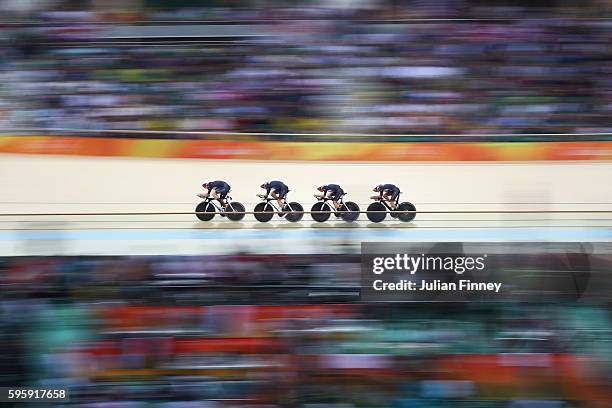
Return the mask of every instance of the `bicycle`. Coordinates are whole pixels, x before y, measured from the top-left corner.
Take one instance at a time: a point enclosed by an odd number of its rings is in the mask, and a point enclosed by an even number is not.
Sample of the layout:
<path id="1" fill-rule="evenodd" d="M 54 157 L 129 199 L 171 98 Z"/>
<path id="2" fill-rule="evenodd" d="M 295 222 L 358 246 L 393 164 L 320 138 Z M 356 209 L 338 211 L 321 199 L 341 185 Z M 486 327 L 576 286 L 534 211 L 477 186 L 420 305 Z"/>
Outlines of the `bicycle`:
<path id="1" fill-rule="evenodd" d="M 214 216 L 217 211 L 221 216 L 225 216 L 232 221 L 239 221 L 243 219 L 245 215 L 245 208 L 242 203 L 232 200 L 231 196 L 226 196 L 225 199 L 228 204 L 226 209 L 224 208 L 216 202 L 217 200 L 211 197 L 207 197 L 200 203 L 196 207 L 196 217 L 202 221 L 210 221 Z"/>
<path id="2" fill-rule="evenodd" d="M 311 215 L 313 219 L 318 222 L 324 222 L 328 220 L 333 212 L 337 216 L 348 222 L 354 221 L 358 219 L 360 210 L 358 205 L 355 203 L 350 201 L 344 202 L 343 197 L 348 193 L 344 192 L 337 200 L 341 205 L 341 207 L 338 211 L 331 202 L 333 198 L 315 196 L 319 201 L 313 205 L 311 209 Z"/>
<path id="3" fill-rule="evenodd" d="M 279 209 L 275 198 L 260 194 L 256 195 L 263 200 L 254 207 L 254 215 L 257 221 L 262 222 L 269 222 L 273 217 L 274 213 L 277 213 L 281 218 L 283 217 L 290 222 L 297 222 L 301 220 L 304 214 L 302 205 L 296 202 L 285 203 L 281 210 Z"/>
<path id="4" fill-rule="evenodd" d="M 392 209 L 388 202 L 381 196 L 375 199 L 376 201 L 370 204 L 367 208 L 366 213 L 369 220 L 375 223 L 382 222 L 386 217 L 387 211 L 389 211 L 391 217 L 399 219 L 404 222 L 411 222 L 416 216 L 416 208 L 411 202 L 405 202 L 399 203 L 399 196 L 395 199 L 396 209 Z"/>

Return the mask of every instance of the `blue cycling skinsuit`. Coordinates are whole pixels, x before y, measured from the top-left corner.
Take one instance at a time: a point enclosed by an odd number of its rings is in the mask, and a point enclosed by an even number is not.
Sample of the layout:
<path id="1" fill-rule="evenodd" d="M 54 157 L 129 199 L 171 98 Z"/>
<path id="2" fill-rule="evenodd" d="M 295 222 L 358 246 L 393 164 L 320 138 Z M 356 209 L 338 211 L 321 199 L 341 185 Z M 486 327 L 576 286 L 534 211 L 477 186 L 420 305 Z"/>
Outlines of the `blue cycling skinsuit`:
<path id="1" fill-rule="evenodd" d="M 342 188 L 339 185 L 335 184 L 329 184 L 323 186 L 323 195 L 327 195 L 328 191 L 332 193 L 330 197 L 330 198 L 334 200 L 338 200 L 342 195 L 344 192 Z"/>
<path id="2" fill-rule="evenodd" d="M 268 196 L 273 189 L 276 193 L 279 199 L 283 199 L 286 198 L 287 193 L 290 191 L 287 185 L 280 181 L 271 181 L 267 183 L 266 184 L 266 196 Z"/>
<path id="3" fill-rule="evenodd" d="M 397 200 L 397 197 L 398 199 L 400 193 L 400 189 L 396 186 L 392 184 L 383 184 L 381 189 L 380 190 L 380 196 L 382 197 L 383 193 L 387 192 L 387 193 L 391 200 Z"/>
<path id="4" fill-rule="evenodd" d="M 209 194 L 214 189 L 217 193 L 221 199 L 225 199 L 231 188 L 229 184 L 223 181 L 217 180 L 218 181 L 214 181 L 207 183 L 208 193 Z"/>

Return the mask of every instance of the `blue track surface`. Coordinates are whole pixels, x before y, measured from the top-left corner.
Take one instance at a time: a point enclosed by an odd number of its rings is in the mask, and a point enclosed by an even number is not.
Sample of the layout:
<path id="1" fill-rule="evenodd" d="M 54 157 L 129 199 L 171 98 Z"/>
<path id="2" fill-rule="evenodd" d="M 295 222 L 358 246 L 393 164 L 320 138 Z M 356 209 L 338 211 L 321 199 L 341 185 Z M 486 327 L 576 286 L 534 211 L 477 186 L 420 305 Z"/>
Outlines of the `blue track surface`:
<path id="1" fill-rule="evenodd" d="M 21 231 L 0 231 L 0 240 L 147 240 L 189 240 L 280 239 L 347 238 L 365 240 L 388 239 L 412 241 L 429 240 L 542 240 L 612 240 L 612 228 L 518 228 L 464 228 L 434 229 L 404 228 L 400 229 L 336 228 L 262 229 L 190 230 L 65 230 L 39 231 L 35 230 Z"/>

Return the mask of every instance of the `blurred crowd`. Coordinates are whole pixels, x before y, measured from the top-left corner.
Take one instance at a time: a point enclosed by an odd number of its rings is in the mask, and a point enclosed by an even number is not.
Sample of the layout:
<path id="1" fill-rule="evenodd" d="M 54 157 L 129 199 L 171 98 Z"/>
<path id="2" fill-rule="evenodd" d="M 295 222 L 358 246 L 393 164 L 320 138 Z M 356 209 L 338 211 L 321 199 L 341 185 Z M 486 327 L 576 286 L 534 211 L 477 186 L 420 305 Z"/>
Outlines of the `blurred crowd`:
<path id="1" fill-rule="evenodd" d="M 101 407 L 317 407 L 321 408 L 386 407 L 547 407 L 608 407 L 612 400 L 610 390 L 612 322 L 609 308 L 597 303 L 547 304 L 504 302 L 489 304 L 362 304 L 350 299 L 360 276 L 359 257 L 351 255 L 239 255 L 184 257 L 25 257 L 0 259 L 0 308 L 2 373 L 0 379 L 3 386 L 21 385 L 66 387 L 71 391 L 68 406 Z"/>
<path id="2" fill-rule="evenodd" d="M 96 13 L 45 12 L 35 15 L 46 23 L 33 28 L 21 23 L 9 30 L 1 50 L 0 73 L 3 84 L 0 95 L 0 125 L 5 128 L 67 128 L 92 130 L 169 131 L 167 137 L 198 138 L 206 135 L 173 133 L 181 131 L 204 132 L 307 133 L 466 134 L 594 133 L 611 131 L 612 85 L 609 60 L 612 54 L 612 31 L 607 20 L 589 19 L 574 8 L 522 6 L 504 7 L 483 6 L 481 2 L 447 0 L 427 2 L 362 1 L 332 8 L 318 7 L 309 2 L 300 6 L 245 9 L 238 7 L 234 12 L 218 13 L 216 23 L 181 24 L 191 16 L 196 20 L 209 18 L 201 9 L 154 10 L 138 19 L 162 20 L 153 32 L 128 21 L 101 24 Z M 403 18 L 454 18 L 487 16 L 501 20 L 469 21 L 396 21 Z M 591 2 L 601 10 L 606 11 L 606 2 Z M 256 23 L 230 24 L 249 19 Z"/>
<path id="3" fill-rule="evenodd" d="M 482 18 L 563 17 L 603 17 L 612 10 L 609 0 L 586 0 L 578 4 L 552 0 L 413 0 L 348 0 L 332 2 L 320 0 L 126 0 L 119 2 L 113 0 L 102 3 L 79 1 L 56 0 L 32 2 L 6 1 L 1 5 L 6 19 L 15 22 L 47 22 L 66 21 L 132 23 L 191 21 L 229 22 L 244 21 L 255 23 L 281 20 L 347 18 L 358 20 L 370 20 L 391 21 L 406 19 L 446 18 Z"/>

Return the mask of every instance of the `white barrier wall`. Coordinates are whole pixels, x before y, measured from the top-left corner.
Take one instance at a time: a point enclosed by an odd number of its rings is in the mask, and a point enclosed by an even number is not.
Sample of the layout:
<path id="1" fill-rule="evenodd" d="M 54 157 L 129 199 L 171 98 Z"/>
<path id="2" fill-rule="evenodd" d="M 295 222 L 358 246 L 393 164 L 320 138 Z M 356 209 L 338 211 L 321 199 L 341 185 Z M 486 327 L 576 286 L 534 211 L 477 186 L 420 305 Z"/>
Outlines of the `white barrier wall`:
<path id="1" fill-rule="evenodd" d="M 290 198 L 310 206 L 316 186 L 327 183 L 339 183 L 349 194 L 347 199 L 366 204 L 375 184 L 388 182 L 398 184 L 404 192 L 402 198 L 413 202 L 421 209 L 457 209 L 456 203 L 470 203 L 490 204 L 487 208 L 507 208 L 508 204 L 498 203 L 550 203 L 543 208 L 568 208 L 569 203 L 612 203 L 612 162 L 465 163 L 414 163 L 400 164 L 280 162 L 211 161 L 207 160 L 75 157 L 20 155 L 0 155 L 0 183 L 1 199 L 0 212 L 107 211 L 141 210 L 150 211 L 191 211 L 198 198 L 194 195 L 201 191 L 201 182 L 219 179 L 225 180 L 231 184 L 233 198 L 249 204 L 258 201 L 254 195 L 263 191 L 258 187 L 264 180 L 281 179 L 291 187 Z M 461 207 L 476 207 L 472 204 L 466 204 Z"/>

